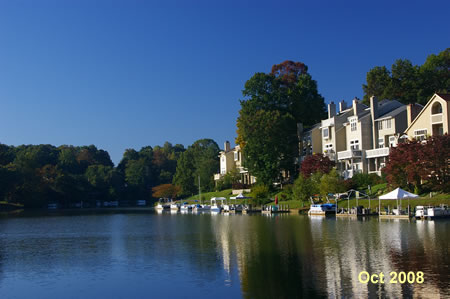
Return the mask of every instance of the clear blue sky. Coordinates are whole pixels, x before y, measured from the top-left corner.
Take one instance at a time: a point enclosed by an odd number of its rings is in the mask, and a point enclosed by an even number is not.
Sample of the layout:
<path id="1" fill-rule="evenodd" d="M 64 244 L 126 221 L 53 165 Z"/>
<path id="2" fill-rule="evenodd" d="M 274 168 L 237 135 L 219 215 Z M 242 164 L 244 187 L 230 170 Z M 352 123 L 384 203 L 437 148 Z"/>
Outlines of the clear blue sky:
<path id="1" fill-rule="evenodd" d="M 14 1 L 0 0 L 0 142 L 11 145 L 48 143 L 52 144 L 95 145 L 108 151 L 116 165 L 127 147 L 138 149 L 146 145 L 161 145 L 166 141 L 188 145 L 201 138 L 213 138 L 222 148 L 224 140 L 234 141 L 241 94 L 245 81 L 256 72 L 269 72 L 272 65 L 288 59 L 306 63 L 327 102 L 362 97 L 362 87 L 367 71 L 377 65 L 390 65 L 398 58 L 406 58 L 417 64 L 423 64 L 428 54 L 436 54 L 450 46 L 449 1 L 213 1 L 150 1 L 42 0 Z"/>

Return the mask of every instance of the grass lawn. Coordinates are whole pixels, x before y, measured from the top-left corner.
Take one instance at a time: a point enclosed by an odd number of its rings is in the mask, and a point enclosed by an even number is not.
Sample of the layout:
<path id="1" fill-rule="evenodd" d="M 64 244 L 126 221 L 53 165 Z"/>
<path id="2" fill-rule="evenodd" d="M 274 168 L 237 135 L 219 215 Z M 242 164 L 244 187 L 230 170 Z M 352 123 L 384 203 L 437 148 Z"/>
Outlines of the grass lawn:
<path id="1" fill-rule="evenodd" d="M 224 197 L 228 199 L 230 197 L 234 195 L 232 195 L 232 191 L 231 189 L 227 189 L 225 190 L 224 190 L 216 192 L 210 192 L 202 193 L 201 195 L 201 199 L 203 202 L 204 203 L 209 203 L 211 198 L 214 197 Z M 195 200 L 199 201 L 199 194 L 195 195 L 183 200 L 179 200 L 182 202 L 195 203 Z"/>

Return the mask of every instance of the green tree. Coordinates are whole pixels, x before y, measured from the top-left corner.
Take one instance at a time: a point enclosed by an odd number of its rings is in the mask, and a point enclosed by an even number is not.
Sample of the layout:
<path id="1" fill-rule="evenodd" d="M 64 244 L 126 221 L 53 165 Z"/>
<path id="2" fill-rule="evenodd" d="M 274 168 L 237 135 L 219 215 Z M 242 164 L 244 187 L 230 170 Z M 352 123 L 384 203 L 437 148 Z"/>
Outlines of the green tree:
<path id="1" fill-rule="evenodd" d="M 299 62 L 286 61 L 278 65 L 274 65 L 270 74 L 257 73 L 245 83 L 243 95 L 246 99 L 241 101 L 241 108 L 237 122 L 237 136 L 236 141 L 241 147 L 244 157 L 245 166 L 264 184 L 271 186 L 273 182 L 278 180 L 281 170 L 294 174 L 294 159 L 298 152 L 298 144 L 296 128 L 296 123 L 301 122 L 306 126 L 310 126 L 321 120 L 325 115 L 325 106 L 323 97 L 317 92 L 317 84 L 307 72 L 307 66 Z"/>
<path id="2" fill-rule="evenodd" d="M 195 179 L 195 172 L 193 160 L 192 153 L 186 150 L 180 157 L 177 164 L 176 173 L 173 179 L 174 184 L 180 187 L 180 196 L 188 196 L 193 194 L 197 191 L 194 183 Z"/>
<path id="3" fill-rule="evenodd" d="M 339 175 L 336 170 L 337 169 L 332 169 L 328 174 L 324 174 L 320 179 L 319 189 L 322 196 L 326 196 L 330 193 L 334 194 L 335 193 L 340 193 L 345 191 L 343 182 L 342 181 Z"/>
<path id="4" fill-rule="evenodd" d="M 251 197 L 252 197 L 250 201 L 252 204 L 258 206 L 266 203 L 269 202 L 269 187 L 266 185 L 262 184 L 258 184 L 252 188 Z"/>
<path id="5" fill-rule="evenodd" d="M 319 186 L 321 177 L 323 173 L 317 172 L 310 176 L 306 177 L 301 175 L 295 180 L 292 188 L 292 192 L 295 199 L 305 200 L 309 200 L 310 197 L 319 193 L 320 191 Z"/>
<path id="6" fill-rule="evenodd" d="M 450 47 L 436 55 L 430 54 L 422 66 L 413 65 L 408 59 L 398 59 L 391 67 L 391 72 L 385 67 L 376 66 L 367 73 L 366 80 L 368 84 L 363 84 L 364 97 L 364 101 L 367 105 L 371 96 L 376 96 L 380 99 L 384 99 L 397 100 L 405 104 L 414 103 L 426 104 L 432 95 L 436 92 L 448 93 L 450 86 Z"/>

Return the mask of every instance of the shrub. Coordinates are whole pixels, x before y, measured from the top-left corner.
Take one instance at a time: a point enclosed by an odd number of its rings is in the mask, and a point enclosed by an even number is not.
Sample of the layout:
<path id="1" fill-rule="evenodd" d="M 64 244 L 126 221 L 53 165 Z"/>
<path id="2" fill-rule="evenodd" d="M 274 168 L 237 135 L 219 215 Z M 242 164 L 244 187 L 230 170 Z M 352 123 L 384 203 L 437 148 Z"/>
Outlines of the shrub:
<path id="1" fill-rule="evenodd" d="M 253 205 L 261 205 L 266 203 L 269 202 L 269 187 L 265 185 L 261 184 L 262 185 L 257 185 L 252 188 L 251 197 L 253 198 L 250 200 Z"/>

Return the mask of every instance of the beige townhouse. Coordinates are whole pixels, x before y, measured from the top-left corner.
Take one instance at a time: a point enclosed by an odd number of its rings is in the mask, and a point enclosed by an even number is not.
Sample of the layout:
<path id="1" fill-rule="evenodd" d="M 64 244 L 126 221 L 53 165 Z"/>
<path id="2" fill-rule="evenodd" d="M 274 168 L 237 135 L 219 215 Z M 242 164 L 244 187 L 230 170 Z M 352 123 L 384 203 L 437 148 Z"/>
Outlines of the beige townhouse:
<path id="1" fill-rule="evenodd" d="M 219 155 L 220 163 L 220 173 L 214 175 L 214 179 L 216 182 L 219 180 L 229 172 L 233 170 L 237 169 L 239 174 L 241 178 L 240 183 L 247 185 L 255 184 L 256 180 L 254 176 L 250 175 L 247 169 L 243 167 L 243 157 L 242 152 L 239 145 L 237 145 L 233 148 L 230 147 L 230 142 L 226 141 L 224 144 L 224 150 L 220 151 Z"/>
<path id="2" fill-rule="evenodd" d="M 415 138 L 420 140 L 424 139 L 428 136 L 434 136 L 448 134 L 450 131 L 450 94 L 435 93 L 430 99 L 417 116 L 411 122 L 404 132 L 409 139 Z"/>

